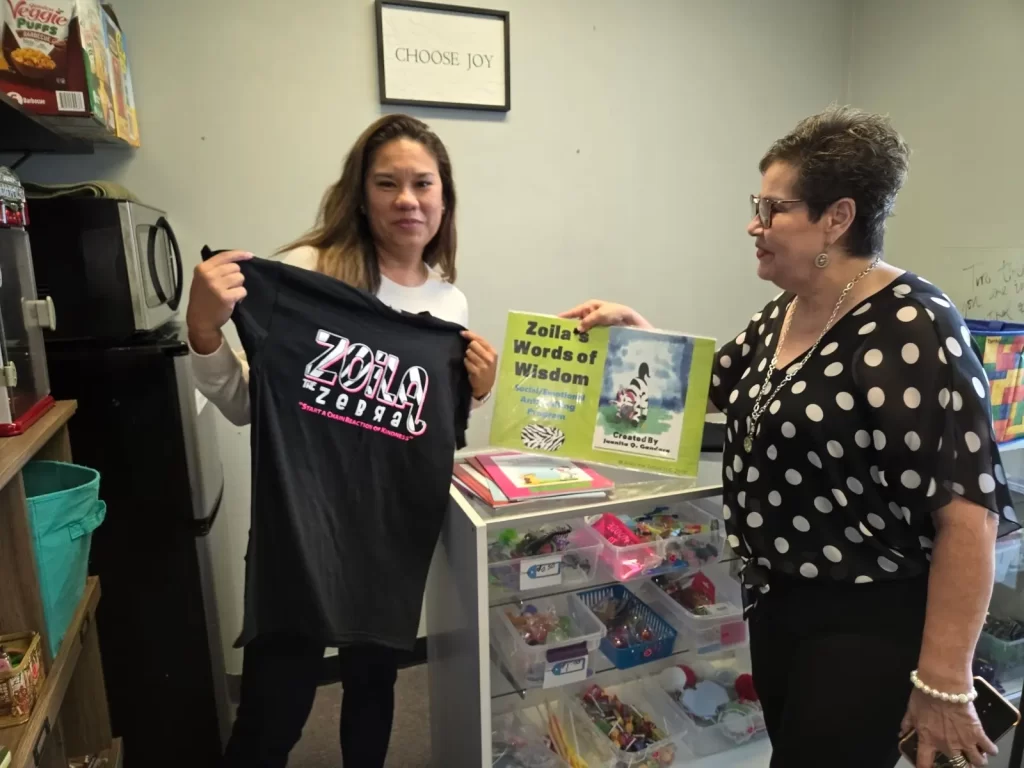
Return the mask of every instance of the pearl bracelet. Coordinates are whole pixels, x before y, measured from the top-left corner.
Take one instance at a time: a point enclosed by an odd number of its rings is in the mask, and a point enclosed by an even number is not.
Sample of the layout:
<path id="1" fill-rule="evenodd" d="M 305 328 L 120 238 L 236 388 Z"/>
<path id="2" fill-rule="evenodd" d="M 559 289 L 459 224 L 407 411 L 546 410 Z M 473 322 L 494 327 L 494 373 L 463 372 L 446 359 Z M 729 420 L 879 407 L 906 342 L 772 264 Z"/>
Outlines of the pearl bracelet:
<path id="1" fill-rule="evenodd" d="M 910 676 L 911 681 L 916 688 L 928 696 L 950 703 L 966 704 L 971 703 L 977 698 L 978 694 L 976 690 L 972 690 L 968 693 L 954 694 L 947 693 L 936 690 L 927 685 L 919 678 L 917 670 L 913 670 Z"/>

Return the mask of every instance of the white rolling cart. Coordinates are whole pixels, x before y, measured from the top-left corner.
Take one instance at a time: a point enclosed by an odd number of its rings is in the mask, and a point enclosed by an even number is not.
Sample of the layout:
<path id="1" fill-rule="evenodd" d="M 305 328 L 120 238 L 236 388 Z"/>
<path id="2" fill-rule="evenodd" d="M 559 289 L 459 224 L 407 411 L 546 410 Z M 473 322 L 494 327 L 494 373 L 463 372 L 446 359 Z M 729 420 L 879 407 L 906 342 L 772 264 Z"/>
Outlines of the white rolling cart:
<path id="1" fill-rule="evenodd" d="M 524 659 L 531 671 L 529 682 L 522 679 L 523 663 L 511 663 L 497 650 L 492 650 L 492 626 L 500 606 L 531 600 L 542 606 L 565 600 L 587 590 L 615 583 L 611 565 L 603 560 L 596 570 L 590 560 L 594 550 L 583 550 L 584 567 L 568 570 L 566 582 L 516 594 L 507 583 L 492 590 L 487 546 L 505 529 L 531 529 L 567 521 L 577 521 L 603 513 L 643 515 L 658 507 L 673 507 L 687 502 L 721 521 L 721 454 L 704 454 L 697 479 L 670 478 L 633 471 L 600 468 L 617 485 L 610 499 L 554 500 L 492 509 L 452 488 L 449 511 L 432 565 L 426 600 L 433 765 L 449 768 L 487 768 L 492 765 L 492 718 L 505 715 L 527 720 L 538 705 L 558 702 L 564 706 L 569 692 L 593 684 L 630 688 L 627 684 L 655 686 L 660 671 L 693 660 L 688 634 L 680 632 L 668 656 L 627 669 L 619 669 L 598 649 L 592 626 L 581 627 L 580 653 L 588 657 L 589 678 L 572 686 L 541 688 L 533 657 Z M 770 751 L 766 737 L 708 757 L 695 756 L 684 745 L 670 764 L 717 768 L 727 766 L 766 768 Z M 497 626 L 498 646 L 511 647 L 506 627 Z M 624 584 L 633 592 L 649 586 L 649 576 Z M 722 652 L 738 656 L 741 665 L 750 665 L 746 648 Z M 727 564 L 731 556 L 724 544 L 720 562 Z M 578 542 L 582 549 L 593 544 L 585 535 Z M 588 768 L 615 766 L 614 758 L 606 764 L 589 764 Z"/>

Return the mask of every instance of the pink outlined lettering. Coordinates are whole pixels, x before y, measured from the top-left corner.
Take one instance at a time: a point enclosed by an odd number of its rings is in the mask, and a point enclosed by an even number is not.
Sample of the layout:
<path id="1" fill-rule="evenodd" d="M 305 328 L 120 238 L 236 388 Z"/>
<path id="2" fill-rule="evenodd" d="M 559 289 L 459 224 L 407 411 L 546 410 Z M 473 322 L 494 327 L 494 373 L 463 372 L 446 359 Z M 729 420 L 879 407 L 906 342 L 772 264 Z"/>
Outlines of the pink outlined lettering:
<path id="1" fill-rule="evenodd" d="M 399 388 L 398 399 L 398 407 L 403 409 L 409 406 L 410 412 L 407 419 L 407 429 L 414 436 L 422 435 L 427 430 L 427 423 L 420 418 L 425 404 L 429 385 L 429 377 L 427 371 L 419 366 L 412 366 L 403 375 Z"/>

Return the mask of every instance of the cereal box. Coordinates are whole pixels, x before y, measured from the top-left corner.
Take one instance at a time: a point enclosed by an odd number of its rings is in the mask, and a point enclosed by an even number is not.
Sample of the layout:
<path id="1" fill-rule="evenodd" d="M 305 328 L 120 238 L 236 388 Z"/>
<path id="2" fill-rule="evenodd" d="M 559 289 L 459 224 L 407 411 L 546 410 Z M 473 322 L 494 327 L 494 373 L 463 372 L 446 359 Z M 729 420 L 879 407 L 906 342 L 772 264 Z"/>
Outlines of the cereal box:
<path id="1" fill-rule="evenodd" d="M 63 134 L 94 141 L 118 141 L 116 110 L 111 79 L 104 15 L 98 0 L 0 0 L 0 14 L 2 18 L 2 38 L 0 42 L 0 85 L 10 97 Z"/>
<path id="2" fill-rule="evenodd" d="M 104 5 L 103 14 L 104 28 L 109 77 L 114 108 L 117 136 L 137 148 L 140 144 L 138 126 L 130 73 L 122 35 L 114 15 Z"/>

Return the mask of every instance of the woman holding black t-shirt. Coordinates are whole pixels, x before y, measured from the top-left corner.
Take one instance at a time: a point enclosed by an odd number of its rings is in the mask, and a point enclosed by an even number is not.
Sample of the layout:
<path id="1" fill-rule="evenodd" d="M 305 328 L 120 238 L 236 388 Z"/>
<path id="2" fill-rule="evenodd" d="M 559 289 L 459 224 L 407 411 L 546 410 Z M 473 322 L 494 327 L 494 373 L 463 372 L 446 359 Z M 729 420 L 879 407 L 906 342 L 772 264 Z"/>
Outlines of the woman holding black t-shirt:
<path id="1" fill-rule="evenodd" d="M 456 197 L 450 161 L 443 143 L 424 123 L 405 115 L 389 115 L 378 120 L 365 131 L 347 155 L 341 179 L 326 192 L 315 228 L 284 251 L 286 263 L 320 272 L 370 292 L 394 309 L 415 313 L 427 312 L 441 319 L 468 326 L 466 297 L 454 286 L 456 245 L 455 212 Z M 313 705 L 325 643 L 322 638 L 275 634 L 258 636 L 245 646 L 240 705 L 224 763 L 225 768 L 283 768 Z M 247 364 L 225 344 L 221 329 L 246 293 L 239 262 L 252 258 L 248 252 L 231 251 L 217 254 L 196 268 L 186 316 L 197 387 L 236 425 L 249 423 L 250 411 Z M 344 764 L 366 768 L 384 766 L 393 716 L 393 693 L 400 651 L 379 645 L 362 644 L 338 648 L 344 694 L 340 732 Z M 496 376 L 497 354 L 484 338 L 466 330 L 463 334 L 469 343 L 465 361 L 476 405 L 488 398 Z"/>

